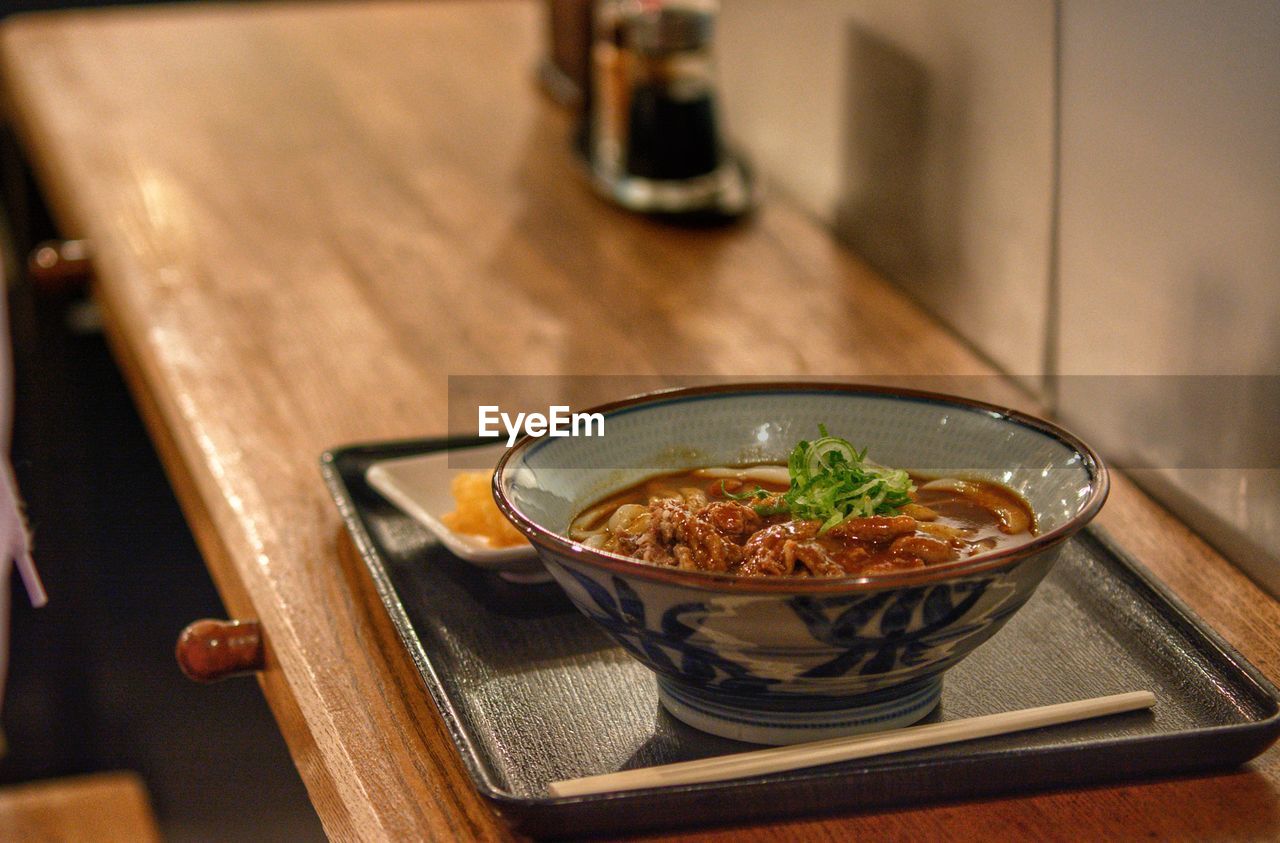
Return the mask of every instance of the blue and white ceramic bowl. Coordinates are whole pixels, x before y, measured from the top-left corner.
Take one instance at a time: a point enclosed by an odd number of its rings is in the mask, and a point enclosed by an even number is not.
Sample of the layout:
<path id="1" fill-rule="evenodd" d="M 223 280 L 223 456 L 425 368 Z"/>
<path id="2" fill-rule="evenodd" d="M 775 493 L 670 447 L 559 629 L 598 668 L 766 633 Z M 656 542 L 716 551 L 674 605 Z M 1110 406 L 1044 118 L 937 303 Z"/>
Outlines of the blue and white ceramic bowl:
<path id="1" fill-rule="evenodd" d="M 1024 604 L 1055 561 L 1065 540 L 1097 514 L 1109 490 L 1106 471 L 1096 454 L 1074 436 L 1049 423 L 998 407 L 935 394 L 845 385 L 760 384 L 680 390 L 643 396 L 595 409 L 606 417 L 603 437 L 524 439 L 504 456 L 495 472 L 494 491 L 499 507 L 533 543 L 547 568 L 578 608 L 657 675 L 660 699 L 670 713 L 694 727 L 726 737 L 759 743 L 782 744 L 909 725 L 928 714 L 939 701 L 943 673 L 993 634 Z M 876 462 L 931 475 L 990 479 L 1014 489 L 1029 502 L 1038 519 L 1039 535 L 1030 543 L 916 571 L 863 578 L 749 578 L 655 566 L 583 546 L 565 537 L 572 519 L 589 505 L 650 475 L 701 466 L 784 461 L 797 440 L 815 437 L 819 424 L 865 448 Z"/>

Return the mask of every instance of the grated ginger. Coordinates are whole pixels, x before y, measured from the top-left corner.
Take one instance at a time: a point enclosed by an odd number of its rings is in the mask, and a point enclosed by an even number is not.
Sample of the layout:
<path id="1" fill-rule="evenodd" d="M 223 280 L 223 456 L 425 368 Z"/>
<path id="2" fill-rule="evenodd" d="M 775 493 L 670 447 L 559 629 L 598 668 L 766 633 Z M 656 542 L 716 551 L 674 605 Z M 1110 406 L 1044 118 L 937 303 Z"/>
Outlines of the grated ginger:
<path id="1" fill-rule="evenodd" d="M 455 532 L 478 536 L 487 540 L 492 547 L 510 547 L 525 543 L 526 539 L 499 511 L 492 497 L 491 486 L 492 475 L 484 472 L 465 472 L 454 476 L 451 482 L 451 491 L 456 503 L 456 511 L 442 515 L 441 520 L 447 527 Z"/>

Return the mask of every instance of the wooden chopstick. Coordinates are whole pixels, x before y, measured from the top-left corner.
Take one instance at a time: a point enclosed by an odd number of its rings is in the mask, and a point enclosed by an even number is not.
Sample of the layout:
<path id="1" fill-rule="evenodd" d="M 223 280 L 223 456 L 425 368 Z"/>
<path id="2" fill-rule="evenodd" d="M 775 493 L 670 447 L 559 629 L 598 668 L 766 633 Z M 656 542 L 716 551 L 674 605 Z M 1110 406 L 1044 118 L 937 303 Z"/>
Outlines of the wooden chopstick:
<path id="1" fill-rule="evenodd" d="M 644 788 L 735 779 L 963 741 L 1153 707 L 1155 696 L 1147 690 L 1121 694 L 888 731 L 875 734 L 838 738 L 554 782 L 547 787 L 553 797 L 566 797 Z"/>

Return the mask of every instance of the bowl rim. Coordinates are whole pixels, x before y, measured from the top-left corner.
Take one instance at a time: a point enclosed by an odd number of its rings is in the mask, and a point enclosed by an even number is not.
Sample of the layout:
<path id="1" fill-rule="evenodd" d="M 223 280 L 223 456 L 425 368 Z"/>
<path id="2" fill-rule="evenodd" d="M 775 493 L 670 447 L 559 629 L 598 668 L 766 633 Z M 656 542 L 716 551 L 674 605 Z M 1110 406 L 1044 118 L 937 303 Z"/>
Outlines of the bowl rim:
<path id="1" fill-rule="evenodd" d="M 1056 440 L 1081 456 L 1082 466 L 1091 476 L 1093 488 L 1089 498 L 1077 513 L 1066 522 L 1028 542 L 952 562 L 899 573 L 851 577 L 749 577 L 733 574 L 679 569 L 649 564 L 621 555 L 585 546 L 542 526 L 521 512 L 508 497 L 502 480 L 510 460 L 544 438 L 524 436 L 503 454 L 493 471 L 492 490 L 497 507 L 535 546 L 615 574 L 712 591 L 808 593 L 848 592 L 852 593 L 935 583 L 1006 566 L 1053 547 L 1073 535 L 1099 512 L 1110 491 L 1109 471 L 1098 454 L 1075 435 L 1056 424 L 1021 411 L 973 399 L 933 391 L 855 383 L 782 381 L 758 383 L 730 383 L 658 390 L 591 407 L 580 412 L 607 414 L 644 405 L 659 405 L 692 397 L 792 393 L 837 393 L 911 399 L 984 412 L 1037 431 Z"/>

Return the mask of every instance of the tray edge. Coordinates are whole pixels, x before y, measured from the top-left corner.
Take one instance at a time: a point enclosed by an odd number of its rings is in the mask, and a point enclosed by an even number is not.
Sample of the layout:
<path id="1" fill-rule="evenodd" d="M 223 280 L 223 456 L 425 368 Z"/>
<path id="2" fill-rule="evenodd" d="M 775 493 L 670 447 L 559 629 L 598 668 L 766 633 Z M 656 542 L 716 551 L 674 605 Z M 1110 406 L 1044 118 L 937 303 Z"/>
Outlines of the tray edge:
<path id="1" fill-rule="evenodd" d="M 336 463 L 340 460 L 363 456 L 389 458 L 388 450 L 403 451 L 405 455 L 492 443 L 478 438 L 448 436 L 353 443 L 326 449 L 319 460 L 324 479 L 400 639 L 419 673 L 418 683 L 429 693 L 479 794 L 492 802 L 495 810 L 520 828 L 553 834 L 558 832 L 541 822 L 562 809 L 597 807 L 606 809 L 612 803 L 667 794 L 687 797 L 746 786 L 757 788 L 846 776 L 849 770 L 814 768 L 748 779 L 573 797 L 524 797 L 502 789 L 478 761 L 478 748 L 462 726 L 462 715 L 436 687 L 442 684 L 432 664 L 412 646 L 411 625 Z M 1158 770 L 1123 772 L 1087 783 L 1072 780 L 1036 787 L 1036 792 L 1061 787 L 1081 787 L 1132 780 L 1137 776 L 1172 776 L 1203 769 L 1229 769 L 1254 759 L 1280 738 L 1280 689 L 1102 528 L 1091 524 L 1082 533 L 1118 562 L 1128 578 L 1173 611 L 1166 614 L 1184 636 L 1211 647 L 1211 656 L 1226 662 L 1250 681 L 1252 691 L 1269 702 L 1272 710 L 1269 716 L 1244 723 L 1205 727 L 1158 736 L 1132 736 L 1091 743 L 1087 746 L 1065 745 L 1040 748 L 1037 754 L 1067 757 L 1082 752 L 1139 746 L 1153 750 L 1194 737 L 1215 738 L 1224 734 L 1249 745 L 1249 754 L 1210 767 L 1195 763 Z M 928 800 L 930 804 L 1011 792 L 1007 788 L 997 787 L 968 796 L 963 795 Z M 985 753 L 983 760 L 1017 755 L 1017 749 Z M 854 810 L 884 809 L 900 803 L 887 803 Z M 668 827 L 660 821 L 653 828 Z"/>

